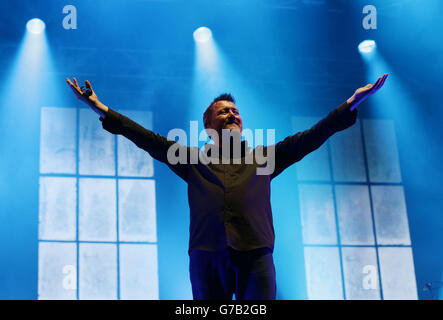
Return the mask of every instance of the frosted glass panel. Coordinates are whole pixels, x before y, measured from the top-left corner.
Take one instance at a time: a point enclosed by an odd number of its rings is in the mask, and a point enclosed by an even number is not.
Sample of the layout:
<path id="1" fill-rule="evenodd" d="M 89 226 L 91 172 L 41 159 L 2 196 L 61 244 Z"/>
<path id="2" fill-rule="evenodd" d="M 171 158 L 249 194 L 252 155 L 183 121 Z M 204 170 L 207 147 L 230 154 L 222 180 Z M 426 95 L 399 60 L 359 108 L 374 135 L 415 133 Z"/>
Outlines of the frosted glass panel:
<path id="1" fill-rule="evenodd" d="M 368 187 L 360 185 L 335 185 L 337 209 L 339 224 L 339 228 L 341 243 L 349 245 L 363 245 L 374 244 L 374 236 L 370 205 Z"/>
<path id="2" fill-rule="evenodd" d="M 77 113 L 76 109 L 70 108 L 63 108 L 43 107 L 41 110 L 40 148 L 40 173 L 53 173 L 76 174 L 76 123 Z"/>
<path id="3" fill-rule="evenodd" d="M 117 252 L 115 244 L 92 244 L 82 243 L 80 245 L 79 256 L 79 299 L 117 299 Z"/>
<path id="4" fill-rule="evenodd" d="M 371 186 L 374 212 L 374 217 L 376 228 L 377 240 L 379 244 L 390 245 L 411 245 L 404 195 L 402 186 Z"/>
<path id="5" fill-rule="evenodd" d="M 114 179 L 105 179 L 83 178 L 79 180 L 79 239 L 85 241 L 116 241 L 116 183 Z"/>
<path id="6" fill-rule="evenodd" d="M 329 185 L 322 185 L 300 184 L 299 187 L 299 196 L 303 235 L 303 242 L 306 244 L 337 244 L 336 226 L 333 201 L 332 196 L 332 187 Z"/>
<path id="7" fill-rule="evenodd" d="M 405 247 L 406 248 L 396 247 L 383 247 L 379 249 L 380 269 L 382 282 L 383 294 L 384 299 L 389 300 L 413 300 L 418 299 L 414 267 L 411 248 Z"/>
<path id="8" fill-rule="evenodd" d="M 44 240 L 76 240 L 76 178 L 52 177 L 40 177 L 39 200 L 39 239 Z"/>
<path id="9" fill-rule="evenodd" d="M 364 120 L 363 124 L 367 157 L 369 172 L 369 177 L 371 182 L 381 182 L 400 183 L 402 179 L 400 170 L 395 133 L 394 124 L 392 120 Z"/>
<path id="10" fill-rule="evenodd" d="M 156 217 L 155 194 L 155 184 L 153 180 L 146 180 L 132 179 L 130 180 L 120 179 L 118 184 L 119 192 L 119 237 L 120 241 L 136 241 L 157 242 L 156 231 Z"/>
<path id="11" fill-rule="evenodd" d="M 155 245 L 127 244 L 120 244 L 120 293 L 122 299 L 141 299 L 156 300 L 159 298 L 158 287 L 158 275 L 157 252 L 157 246 Z"/>
<path id="12" fill-rule="evenodd" d="M 124 137 L 117 137 L 103 130 L 97 115 L 87 108 L 75 109 L 42 107 L 41 112 L 40 157 L 40 173 L 49 175 L 39 177 L 39 213 L 38 299 L 118 299 L 159 299 L 155 188 L 155 181 L 147 178 L 154 176 L 153 158 Z M 152 113 L 145 111 L 131 111 L 125 110 L 124 114 L 147 129 L 152 129 Z M 141 177 L 145 179 L 123 179 L 119 177 Z M 152 242 L 152 244 L 143 244 L 139 242 Z"/>
<path id="13" fill-rule="evenodd" d="M 305 257 L 306 273 L 307 283 L 308 299 L 321 299 L 328 300 L 332 299 L 336 300 L 343 299 L 343 293 L 338 247 L 305 247 L 304 251 Z"/>
<path id="14" fill-rule="evenodd" d="M 355 124 L 349 128 L 333 135 L 330 139 L 331 156 L 334 179 L 335 181 L 356 182 L 366 182 L 366 176 L 361 136 L 360 121 L 357 120 Z"/>
<path id="15" fill-rule="evenodd" d="M 346 300 L 376 300 L 380 299 L 380 293 L 378 271 L 376 252 L 374 247 L 343 247 L 342 250 L 343 266 L 346 294 Z"/>
<path id="16" fill-rule="evenodd" d="M 113 135 L 103 129 L 97 114 L 89 109 L 80 109 L 79 138 L 79 173 L 85 175 L 115 175 L 115 139 Z"/>
<path id="17" fill-rule="evenodd" d="M 71 300 L 76 299 L 77 293 L 77 252 L 75 243 L 61 243 L 39 242 L 38 263 L 38 299 L 67 299 Z"/>
<path id="18" fill-rule="evenodd" d="M 315 180 L 330 181 L 330 172 L 328 156 L 327 143 L 325 143 L 318 149 L 308 155 L 296 164 L 297 180 Z M 300 117 L 293 117 L 292 120 L 293 128 L 293 132 L 305 131 L 305 130 L 309 129 L 318 122 L 322 118 Z"/>
<path id="19" fill-rule="evenodd" d="M 118 135 L 118 176 L 152 177 L 154 173 L 153 160 L 149 153 L 139 148 L 132 142 L 126 138 Z M 131 111 L 125 110 L 121 112 L 123 114 L 147 129 L 152 130 L 152 113 L 144 111 Z"/>

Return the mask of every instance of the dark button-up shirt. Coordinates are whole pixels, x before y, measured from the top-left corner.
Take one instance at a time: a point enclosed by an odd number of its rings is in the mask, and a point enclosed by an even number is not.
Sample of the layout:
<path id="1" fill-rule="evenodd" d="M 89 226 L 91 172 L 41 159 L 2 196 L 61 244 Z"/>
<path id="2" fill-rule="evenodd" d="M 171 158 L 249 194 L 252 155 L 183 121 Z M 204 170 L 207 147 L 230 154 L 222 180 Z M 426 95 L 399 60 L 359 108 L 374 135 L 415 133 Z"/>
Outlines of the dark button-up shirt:
<path id="1" fill-rule="evenodd" d="M 103 128 L 114 134 L 121 134 L 149 153 L 153 158 L 164 163 L 187 183 L 190 212 L 190 228 L 189 251 L 194 250 L 218 251 L 230 247 L 242 251 L 264 248 L 273 250 L 275 237 L 270 199 L 270 181 L 285 169 L 319 147 L 334 133 L 347 128 L 356 122 L 357 110 L 350 111 L 349 105 L 345 102 L 311 128 L 288 137 L 274 145 L 265 147 L 259 146 L 252 150 L 242 141 L 241 163 L 224 164 L 222 160 L 222 150 L 220 150 L 217 164 L 210 150 L 205 154 L 208 158 L 198 158 L 198 161 L 190 161 L 192 148 L 179 145 L 175 142 L 144 128 L 128 118 L 110 109 L 104 119 L 100 118 Z M 259 152 L 265 155 L 271 155 L 270 148 L 274 148 L 273 157 L 268 157 L 267 161 L 274 161 L 274 170 L 266 174 L 257 175 L 257 168 L 267 166 L 257 162 L 255 155 Z M 177 154 L 181 150 L 187 153 L 187 163 L 171 164 L 168 160 L 168 150 L 173 144 Z M 252 163 L 244 159 L 252 155 Z M 211 159 L 214 161 L 201 161 L 201 159 Z"/>

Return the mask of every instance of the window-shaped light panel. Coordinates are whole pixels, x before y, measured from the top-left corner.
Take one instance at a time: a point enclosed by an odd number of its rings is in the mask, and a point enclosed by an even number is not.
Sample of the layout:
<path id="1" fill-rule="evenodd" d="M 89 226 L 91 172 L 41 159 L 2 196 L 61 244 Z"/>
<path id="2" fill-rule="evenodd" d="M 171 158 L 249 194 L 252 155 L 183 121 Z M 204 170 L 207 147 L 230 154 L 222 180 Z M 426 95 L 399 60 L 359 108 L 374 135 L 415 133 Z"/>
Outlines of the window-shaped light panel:
<path id="1" fill-rule="evenodd" d="M 371 182 L 399 183 L 402 181 L 398 156 L 394 124 L 392 120 L 364 120 L 363 125 L 365 141 L 367 160 L 369 172 L 369 178 Z"/>
<path id="2" fill-rule="evenodd" d="M 335 181 L 350 182 L 366 182 L 366 175 L 360 125 L 360 121 L 357 121 L 354 125 L 347 129 L 334 134 L 330 139 L 331 157 L 334 179 Z"/>
<path id="3" fill-rule="evenodd" d="M 157 246 L 148 244 L 120 244 L 120 285 L 121 299 L 137 299 L 156 300 L 159 298 L 158 285 L 158 271 Z"/>
<path id="4" fill-rule="evenodd" d="M 120 179 L 118 183 L 119 195 L 119 241 L 151 242 L 157 242 L 156 231 L 156 217 L 155 194 L 155 184 L 153 180 L 129 179 Z"/>
<path id="5" fill-rule="evenodd" d="M 148 154 L 123 137 L 117 137 L 106 132 L 95 114 L 86 109 L 41 108 L 41 132 L 40 173 L 52 176 L 40 176 L 39 203 L 39 299 L 118 299 L 158 299 L 158 270 L 156 226 L 155 180 L 139 178 L 153 177 L 153 160 Z M 152 128 L 152 116 L 151 112 L 125 111 L 126 115 L 148 129 Z M 116 176 L 116 158 L 118 162 L 118 175 L 138 179 L 122 179 Z M 139 242 L 152 242 L 145 245 Z M 56 241 L 73 241 L 72 243 Z"/>
<path id="6" fill-rule="evenodd" d="M 377 250 L 379 250 L 380 268 L 383 292 L 383 296 L 385 300 L 417 300 L 417 290 L 413 260 L 412 255 L 412 249 L 409 247 L 382 247 Z"/>
<path id="7" fill-rule="evenodd" d="M 58 240 L 71 241 L 76 240 L 76 202 L 77 198 L 76 191 L 76 178 L 60 177 L 40 177 L 39 200 L 39 239 L 44 240 Z"/>
<path id="8" fill-rule="evenodd" d="M 307 281 L 308 299 L 313 300 L 330 300 L 328 299 L 338 300 L 343 299 L 343 293 L 341 272 L 339 252 L 337 247 L 305 247 L 304 250 L 306 274 Z"/>
<path id="9" fill-rule="evenodd" d="M 343 275 L 345 299 L 416 299 L 417 295 L 406 207 L 401 175 L 393 120 L 363 120 L 361 128 L 358 120 L 354 126 L 334 135 L 329 141 L 330 154 L 324 145 L 297 164 L 298 188 L 302 226 L 308 294 L 308 299 L 336 299 L 342 297 L 341 271 Z M 295 133 L 313 126 L 319 119 L 294 117 L 292 123 Z M 332 166 L 333 183 L 329 176 L 329 160 Z M 337 225 L 335 220 L 334 205 L 336 205 Z M 337 229 L 340 235 L 338 244 Z"/>
<path id="10" fill-rule="evenodd" d="M 116 241 L 116 183 L 114 179 L 100 178 L 79 178 L 79 240 L 84 241 Z"/>
<path id="11" fill-rule="evenodd" d="M 373 198 L 374 218 L 376 227 L 377 243 L 383 245 L 411 245 L 404 195 L 402 186 L 371 186 L 372 200 Z"/>
<path id="12" fill-rule="evenodd" d="M 77 110 L 73 108 L 65 108 L 43 107 L 41 111 L 40 151 L 40 173 L 51 173 L 72 174 L 76 174 L 76 128 Z"/>
<path id="13" fill-rule="evenodd" d="M 335 185 L 335 191 L 341 244 L 352 245 L 374 245 L 374 237 L 369 196 L 368 186 L 364 185 Z"/>
<path id="14" fill-rule="evenodd" d="M 299 162 L 295 164 L 296 168 L 297 175 L 297 179 L 300 180 L 331 181 L 328 154 L 328 147 L 326 143 L 314 152 L 309 154 Z M 293 131 L 294 133 L 302 131 L 309 129 L 318 122 L 322 118 L 302 117 L 292 117 L 292 123 Z"/>
<path id="15" fill-rule="evenodd" d="M 107 299 L 117 299 L 117 249 L 116 244 L 90 243 L 81 243 L 79 249 L 79 298 L 84 300 Z"/>
<path id="16" fill-rule="evenodd" d="M 301 212 L 303 239 L 304 244 L 337 244 L 336 224 L 335 220 L 334 205 L 332 195 L 332 187 L 330 185 L 299 184 L 299 197 Z"/>
<path id="17" fill-rule="evenodd" d="M 74 243 L 63 243 L 39 242 L 38 281 L 38 299 L 66 299 L 71 300 L 76 299 L 77 293 L 77 245 Z"/>
<path id="18" fill-rule="evenodd" d="M 115 175 L 115 137 L 103 129 L 97 114 L 88 109 L 84 109 L 80 109 L 79 134 L 79 173 L 82 175 Z"/>
<path id="19" fill-rule="evenodd" d="M 346 299 L 353 300 L 376 300 L 380 299 L 380 292 L 377 259 L 375 247 L 342 247 L 342 254 L 344 278 L 346 293 Z"/>

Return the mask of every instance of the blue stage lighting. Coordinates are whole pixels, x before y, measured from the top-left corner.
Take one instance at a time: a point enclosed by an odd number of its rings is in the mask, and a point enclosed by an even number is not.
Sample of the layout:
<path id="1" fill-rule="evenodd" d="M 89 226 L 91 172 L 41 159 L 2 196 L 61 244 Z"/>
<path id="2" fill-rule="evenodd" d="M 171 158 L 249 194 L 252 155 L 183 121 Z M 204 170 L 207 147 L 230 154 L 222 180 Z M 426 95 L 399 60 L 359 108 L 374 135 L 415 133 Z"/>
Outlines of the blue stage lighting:
<path id="1" fill-rule="evenodd" d="M 37 18 L 35 18 L 28 21 L 26 27 L 27 25 L 27 29 L 30 33 L 37 34 L 41 34 L 45 28 L 45 23 L 41 20 Z"/>
<path id="2" fill-rule="evenodd" d="M 206 27 L 200 27 L 194 31 L 193 35 L 196 42 L 203 43 L 209 41 L 212 37 L 212 33 L 210 29 Z"/>
<path id="3" fill-rule="evenodd" d="M 361 53 L 366 54 L 370 53 L 376 48 L 376 44 L 374 40 L 366 40 L 364 41 L 363 41 L 359 44 L 358 48 Z"/>

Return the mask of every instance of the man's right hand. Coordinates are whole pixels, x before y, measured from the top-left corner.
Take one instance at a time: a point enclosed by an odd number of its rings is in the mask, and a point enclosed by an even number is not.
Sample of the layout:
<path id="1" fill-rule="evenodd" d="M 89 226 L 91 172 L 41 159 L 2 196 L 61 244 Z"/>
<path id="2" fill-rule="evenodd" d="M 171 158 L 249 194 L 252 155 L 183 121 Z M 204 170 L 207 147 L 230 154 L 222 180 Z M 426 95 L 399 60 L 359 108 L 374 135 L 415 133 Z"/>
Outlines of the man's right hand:
<path id="1" fill-rule="evenodd" d="M 72 82 L 68 77 L 66 80 L 68 84 L 78 99 L 84 102 L 103 118 L 105 118 L 108 107 L 104 105 L 100 102 L 91 85 L 87 79 L 85 82 L 86 88 L 91 91 L 91 95 L 88 95 L 86 90 L 82 90 L 78 84 L 76 78 L 74 77 Z"/>

